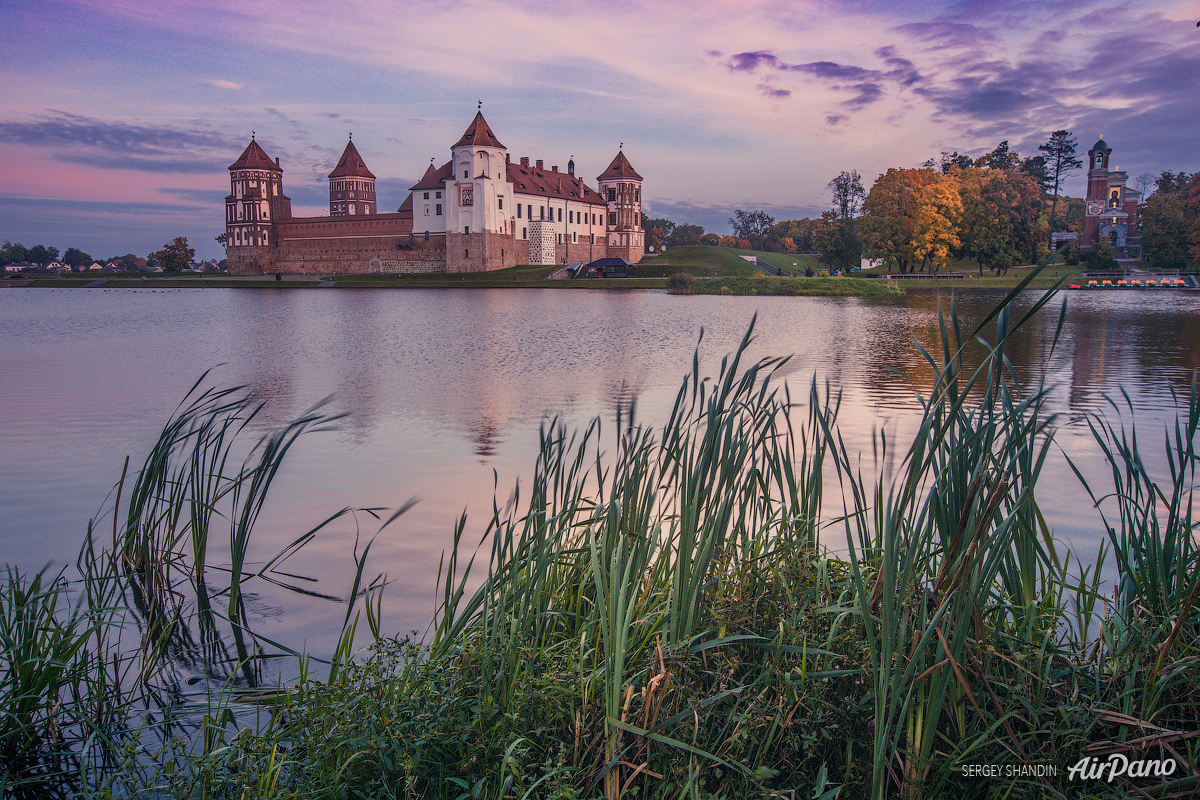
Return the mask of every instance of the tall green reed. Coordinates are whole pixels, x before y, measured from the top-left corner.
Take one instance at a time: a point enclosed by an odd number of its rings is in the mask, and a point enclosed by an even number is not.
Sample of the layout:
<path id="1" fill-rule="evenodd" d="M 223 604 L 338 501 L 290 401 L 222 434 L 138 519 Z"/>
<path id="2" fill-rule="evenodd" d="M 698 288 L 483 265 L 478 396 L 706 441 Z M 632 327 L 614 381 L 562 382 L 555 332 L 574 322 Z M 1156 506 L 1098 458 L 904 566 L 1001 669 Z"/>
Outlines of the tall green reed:
<path id="1" fill-rule="evenodd" d="M 312 580 L 282 571 L 285 562 L 337 519 L 355 512 L 345 507 L 261 561 L 252 555 L 253 533 L 284 458 L 302 435 L 330 428 L 340 417 L 317 406 L 280 430 L 246 441 L 263 404 L 241 388 L 216 389 L 206 386 L 207 373 L 195 383 L 166 425 L 140 468 L 130 477 L 128 461 L 116 490 L 108 543 L 95 521 L 90 522 L 76 565 L 79 580 L 49 580 L 45 570 L 30 578 L 10 569 L 0 593 L 0 644 L 8 666 L 0 693 L 0 743 L 5 753 L 0 778 L 6 796 L 67 796 L 88 781 L 112 780 L 123 752 L 164 742 L 193 724 L 183 688 L 185 670 L 259 690 L 263 658 L 299 653 L 252 630 L 244 601 L 245 584 L 260 580 L 290 591 L 335 600 L 306 586 Z M 356 617 L 355 606 L 365 592 L 371 632 L 377 637 L 381 577 L 363 587 L 368 544 L 356 559 L 357 574 L 347 603 L 345 628 L 333 655 L 334 669 L 351 655 Z M 405 504 L 380 530 L 411 507 Z M 376 509 L 362 510 L 377 519 Z"/>

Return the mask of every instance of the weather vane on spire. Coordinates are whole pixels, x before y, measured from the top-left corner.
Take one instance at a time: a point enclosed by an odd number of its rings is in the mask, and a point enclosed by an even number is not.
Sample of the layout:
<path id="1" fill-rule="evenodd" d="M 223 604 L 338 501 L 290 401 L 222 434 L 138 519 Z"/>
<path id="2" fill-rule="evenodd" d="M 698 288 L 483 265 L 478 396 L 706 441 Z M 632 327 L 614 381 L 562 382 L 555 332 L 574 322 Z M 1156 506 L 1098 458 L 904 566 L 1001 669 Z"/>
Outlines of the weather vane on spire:
<path id="1" fill-rule="evenodd" d="M 623 142 L 620 142 L 619 147 L 620 150 L 623 150 Z"/>
<path id="2" fill-rule="evenodd" d="M 352 142 L 352 132 L 350 132 L 349 134 L 349 138 Z"/>
<path id="3" fill-rule="evenodd" d="M 252 142 L 255 138 L 255 131 L 252 131 Z"/>
<path id="4" fill-rule="evenodd" d="M 481 111 L 482 104 L 482 100 L 478 100 L 477 103 L 477 111 Z"/>

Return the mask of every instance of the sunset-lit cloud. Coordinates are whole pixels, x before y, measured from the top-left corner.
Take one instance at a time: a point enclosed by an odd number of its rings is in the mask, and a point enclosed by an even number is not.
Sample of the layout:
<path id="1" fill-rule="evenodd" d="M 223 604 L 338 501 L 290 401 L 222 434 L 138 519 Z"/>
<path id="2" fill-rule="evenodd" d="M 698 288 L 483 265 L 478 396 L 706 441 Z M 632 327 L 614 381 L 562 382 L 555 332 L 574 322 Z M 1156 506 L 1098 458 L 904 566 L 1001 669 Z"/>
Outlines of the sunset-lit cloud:
<path id="1" fill-rule="evenodd" d="M 148 249 L 177 234 L 196 238 L 201 256 L 216 256 L 227 171 L 253 132 L 273 158 L 279 156 L 297 213 L 319 213 L 326 205 L 323 182 L 350 134 L 379 181 L 379 207 L 394 209 L 431 159 L 440 165 L 482 99 L 487 118 L 514 158 L 526 155 L 563 165 L 570 155 L 589 180 L 601 171 L 621 143 L 645 181 L 647 211 L 722 232 L 733 208 L 762 208 L 776 216 L 818 212 L 830 203 L 826 183 L 842 169 L 856 169 L 869 180 L 892 166 L 914 166 L 946 149 L 979 156 L 1003 140 L 1028 155 L 1056 129 L 1074 130 L 1084 150 L 1104 132 L 1122 166 L 1133 173 L 1200 169 L 1193 136 L 1200 118 L 1193 96 L 1200 81 L 1200 2 L 1118 0 L 1004 0 L 897 4 L 880 0 L 570 4 L 492 0 L 318 3 L 169 0 L 15 0 L 0 7 L 8 79 L 0 117 L 0 153 L 23 162 L 21 169 L 0 179 L 8 227 L 0 238 L 47 237 L 47 245 L 84 247 L 100 233 L 95 212 L 71 202 L 162 203 L 159 217 L 129 212 L 128 249 Z M 106 210 L 104 236 L 121 235 L 122 206 Z"/>

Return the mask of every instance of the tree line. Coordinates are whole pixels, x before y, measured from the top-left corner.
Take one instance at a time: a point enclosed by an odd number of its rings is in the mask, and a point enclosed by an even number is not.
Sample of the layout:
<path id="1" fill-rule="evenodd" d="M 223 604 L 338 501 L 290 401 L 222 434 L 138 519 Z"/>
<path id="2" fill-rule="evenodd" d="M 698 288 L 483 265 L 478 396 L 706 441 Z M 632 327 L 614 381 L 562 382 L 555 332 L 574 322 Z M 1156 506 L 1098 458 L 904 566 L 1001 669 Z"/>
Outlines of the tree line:
<path id="1" fill-rule="evenodd" d="M 75 271 L 84 271 L 93 263 L 99 261 L 106 264 L 114 262 L 129 271 L 158 266 L 168 273 L 190 268 L 195 255 L 194 249 L 189 247 L 186 237 L 176 237 L 172 242 L 166 243 L 162 249 L 143 257 L 130 253 L 105 259 L 96 259 L 80 249 L 69 247 L 60 255 L 57 248 L 40 244 L 28 248 L 19 243 L 6 240 L 0 248 L 0 266 L 27 263 L 44 268 L 57 261 Z"/>
<path id="2" fill-rule="evenodd" d="M 1077 140 L 1068 130 L 1057 130 L 1038 149 L 1039 155 L 1022 156 L 1005 141 L 975 160 L 956 151 L 943 153 L 916 168 L 890 168 L 867 191 L 857 170 L 843 171 L 828 184 L 832 199 L 831 208 L 818 217 L 777 221 L 763 211 L 736 210 L 730 221 L 733 235 L 708 234 L 698 225 L 677 225 L 669 220 L 642 216 L 648 245 L 659 251 L 665 246 L 704 244 L 783 253 L 818 252 L 822 263 L 836 270 L 856 268 L 864 257 L 886 261 L 902 273 L 939 270 L 954 260 L 975 261 L 981 273 L 985 268 L 999 275 L 1018 263 L 1035 263 L 1047 254 L 1053 230 L 1082 232 L 1085 200 L 1061 195 L 1063 182 L 1082 167 Z M 1200 247 L 1200 174 L 1164 172 L 1156 179 L 1147 174 L 1138 178 L 1138 187 L 1144 196 L 1140 223 L 1144 250 L 1157 266 L 1183 266 L 1189 247 Z"/>

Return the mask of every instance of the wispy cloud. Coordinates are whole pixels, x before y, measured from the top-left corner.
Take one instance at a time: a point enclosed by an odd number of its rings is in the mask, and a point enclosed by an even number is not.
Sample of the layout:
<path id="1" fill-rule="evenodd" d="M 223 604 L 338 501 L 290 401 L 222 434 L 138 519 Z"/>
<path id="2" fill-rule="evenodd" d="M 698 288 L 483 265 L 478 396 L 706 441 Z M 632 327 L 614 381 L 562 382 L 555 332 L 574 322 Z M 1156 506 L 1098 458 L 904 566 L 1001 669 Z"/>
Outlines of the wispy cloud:
<path id="1" fill-rule="evenodd" d="M 221 79 L 209 79 L 204 82 L 215 87 L 229 90 L 238 91 L 242 89 L 241 85 L 232 81 Z"/>
<path id="2" fill-rule="evenodd" d="M 159 125 L 109 121 L 52 110 L 31 119 L 0 121 L 0 141 L 37 148 L 52 160 L 104 168 L 159 173 L 209 174 L 227 167 L 228 155 L 238 147 L 226 135 L 194 125 Z"/>

